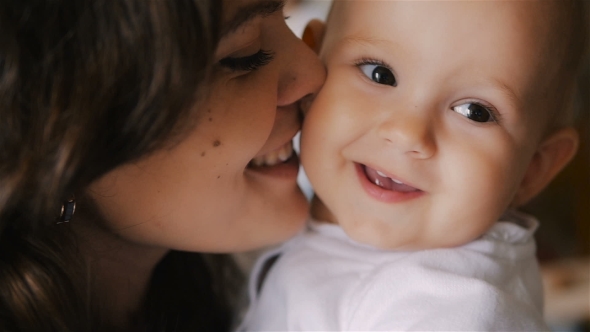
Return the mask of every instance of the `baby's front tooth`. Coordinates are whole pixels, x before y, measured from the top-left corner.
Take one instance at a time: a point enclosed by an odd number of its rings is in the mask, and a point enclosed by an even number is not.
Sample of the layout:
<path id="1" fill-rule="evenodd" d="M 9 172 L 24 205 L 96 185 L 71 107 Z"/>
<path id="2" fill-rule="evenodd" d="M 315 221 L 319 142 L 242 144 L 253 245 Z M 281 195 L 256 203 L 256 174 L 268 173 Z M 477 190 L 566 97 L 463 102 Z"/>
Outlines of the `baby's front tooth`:
<path id="1" fill-rule="evenodd" d="M 389 178 L 387 175 L 379 171 L 376 171 L 376 173 L 380 176 L 384 177 Z M 392 181 L 398 184 L 403 184 L 403 182 L 397 180 L 392 178 L 390 178 Z"/>
<path id="2" fill-rule="evenodd" d="M 383 186 L 380 180 L 379 179 L 375 179 L 374 184 L 380 187 L 381 187 Z"/>

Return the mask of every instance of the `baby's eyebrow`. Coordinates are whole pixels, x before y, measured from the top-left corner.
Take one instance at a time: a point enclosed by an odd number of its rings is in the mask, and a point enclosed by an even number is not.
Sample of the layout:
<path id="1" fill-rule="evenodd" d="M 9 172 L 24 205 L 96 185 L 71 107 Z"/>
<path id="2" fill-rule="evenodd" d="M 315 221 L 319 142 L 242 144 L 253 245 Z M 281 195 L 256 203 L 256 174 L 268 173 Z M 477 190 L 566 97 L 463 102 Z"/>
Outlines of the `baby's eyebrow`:
<path id="1" fill-rule="evenodd" d="M 496 88 L 507 98 L 510 103 L 512 107 L 517 108 L 522 104 L 518 94 L 511 87 L 500 80 L 495 78 L 489 78 L 485 82 Z"/>
<path id="2" fill-rule="evenodd" d="M 404 48 L 397 43 L 391 40 L 364 36 L 350 35 L 341 39 L 341 43 L 345 45 L 348 44 L 354 44 L 363 46 L 384 47 L 392 47 L 401 52 Z M 499 90 L 508 101 L 513 108 L 518 108 L 522 103 L 518 93 L 507 84 L 501 80 L 493 77 L 484 80 L 483 84 L 491 86 Z"/>
<path id="3" fill-rule="evenodd" d="M 341 42 L 347 44 L 359 44 L 364 45 L 368 44 L 374 46 L 386 46 L 390 47 L 393 46 L 397 46 L 398 44 L 390 40 L 384 39 L 367 37 L 363 36 L 357 36 L 351 35 L 353 36 L 349 36 L 342 38 Z"/>

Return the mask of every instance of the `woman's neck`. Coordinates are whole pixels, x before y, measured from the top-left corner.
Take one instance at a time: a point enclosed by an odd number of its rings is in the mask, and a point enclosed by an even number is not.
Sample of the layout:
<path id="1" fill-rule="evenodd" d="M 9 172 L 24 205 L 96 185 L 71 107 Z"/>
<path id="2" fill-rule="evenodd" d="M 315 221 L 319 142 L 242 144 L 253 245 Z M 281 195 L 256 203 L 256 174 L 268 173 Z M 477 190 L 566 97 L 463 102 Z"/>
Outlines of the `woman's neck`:
<path id="1" fill-rule="evenodd" d="M 81 213 L 70 223 L 78 239 L 81 252 L 87 264 L 92 304 L 98 307 L 101 320 L 114 329 L 125 331 L 129 331 L 142 305 L 153 270 L 157 264 L 167 253 L 168 249 L 143 245 L 126 240 L 104 227 L 93 218 L 85 216 Z"/>

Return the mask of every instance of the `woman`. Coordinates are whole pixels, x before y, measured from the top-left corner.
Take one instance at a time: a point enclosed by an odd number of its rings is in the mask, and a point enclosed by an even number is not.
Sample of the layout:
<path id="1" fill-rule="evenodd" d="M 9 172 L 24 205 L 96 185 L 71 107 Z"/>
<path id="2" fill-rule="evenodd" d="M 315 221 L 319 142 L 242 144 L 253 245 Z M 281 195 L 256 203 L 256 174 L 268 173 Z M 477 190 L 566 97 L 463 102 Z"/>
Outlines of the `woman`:
<path id="1" fill-rule="evenodd" d="M 172 330 L 228 330 L 233 271 L 224 256 L 185 253 L 228 253 L 256 248 L 286 239 L 302 227 L 308 204 L 296 185 L 297 157 L 291 155 L 291 139 L 299 129 L 299 99 L 316 91 L 324 80 L 324 71 L 316 57 L 285 25 L 281 0 L 77 0 L 31 1 L 13 0 L 0 3 L 0 156 L 0 329 L 9 331 Z"/>

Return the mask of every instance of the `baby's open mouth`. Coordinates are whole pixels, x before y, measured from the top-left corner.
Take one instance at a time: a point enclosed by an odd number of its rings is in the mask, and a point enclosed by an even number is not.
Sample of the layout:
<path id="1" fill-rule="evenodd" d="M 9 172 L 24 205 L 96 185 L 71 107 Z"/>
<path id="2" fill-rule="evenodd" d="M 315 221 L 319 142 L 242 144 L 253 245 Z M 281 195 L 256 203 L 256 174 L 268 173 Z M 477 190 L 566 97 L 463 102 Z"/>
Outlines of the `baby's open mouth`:
<path id="1" fill-rule="evenodd" d="M 401 192 L 415 192 L 420 190 L 404 183 L 396 179 L 389 177 L 385 174 L 379 171 L 373 169 L 365 165 L 362 165 L 364 172 L 366 176 L 369 181 L 377 186 L 386 190 Z"/>
<path id="2" fill-rule="evenodd" d="M 288 160 L 293 156 L 294 152 L 293 148 L 292 141 L 289 141 L 282 146 L 264 155 L 253 158 L 250 162 L 248 166 L 250 167 L 254 167 L 273 166 L 284 162 Z"/>

